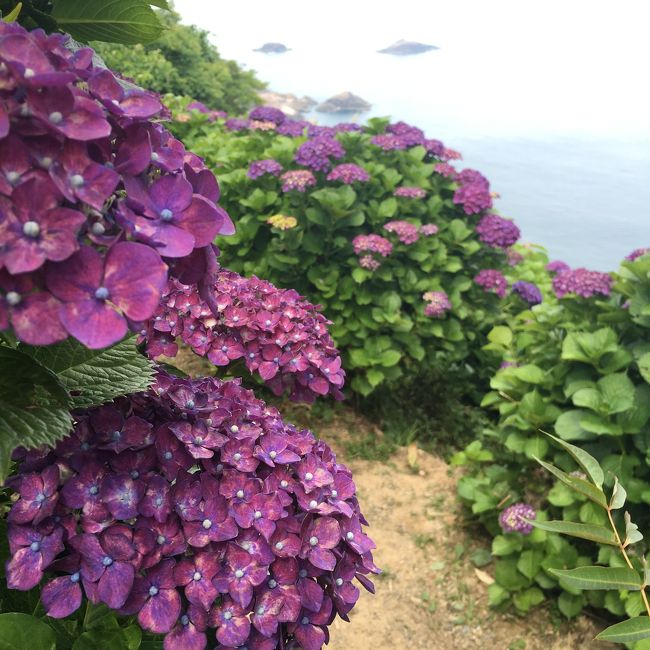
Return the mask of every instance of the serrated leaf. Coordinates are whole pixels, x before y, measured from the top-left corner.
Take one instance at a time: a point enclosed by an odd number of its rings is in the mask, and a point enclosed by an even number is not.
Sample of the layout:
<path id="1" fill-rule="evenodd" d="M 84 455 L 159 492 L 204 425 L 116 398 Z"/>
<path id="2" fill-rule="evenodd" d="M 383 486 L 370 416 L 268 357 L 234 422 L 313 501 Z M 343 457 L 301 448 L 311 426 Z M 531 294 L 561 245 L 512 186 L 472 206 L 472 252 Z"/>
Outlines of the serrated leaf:
<path id="1" fill-rule="evenodd" d="M 604 492 L 599 488 L 584 480 L 577 477 L 571 476 L 554 466 L 539 459 L 536 459 L 538 463 L 563 482 L 570 487 L 584 495 L 598 505 L 606 509 L 608 505 Z"/>
<path id="2" fill-rule="evenodd" d="M 52 15 L 60 29 L 71 34 L 75 39 L 86 42 L 92 40 L 129 44 L 133 44 L 150 42 L 159 37 L 163 29 L 162 25 L 149 3 L 142 0 L 107 0 L 103 2 L 89 2 L 85 0 L 55 0 Z"/>
<path id="3" fill-rule="evenodd" d="M 613 625 L 607 628 L 595 637 L 597 640 L 613 642 L 614 643 L 629 643 L 643 639 L 650 638 L 650 618 L 647 616 L 638 616 Z"/>
<path id="4" fill-rule="evenodd" d="M 83 408 L 102 404 L 119 396 L 146 390 L 152 384 L 154 372 L 152 363 L 137 351 L 133 338 L 128 338 L 109 348 L 98 350 L 90 350 L 70 337 L 69 339 L 59 344 L 45 347 L 21 347 L 42 365 L 54 372 L 59 378 L 71 395 L 73 408 Z"/>
<path id="5" fill-rule="evenodd" d="M 625 503 L 627 496 L 627 492 L 619 482 L 618 477 L 614 477 L 615 480 L 612 495 L 610 501 L 609 507 L 614 510 L 622 508 Z"/>
<path id="6" fill-rule="evenodd" d="M 624 514 L 625 530 L 625 539 L 623 545 L 625 547 L 638 542 L 643 539 L 643 534 L 639 530 L 637 524 L 632 522 L 630 514 L 626 511 Z"/>
<path id="7" fill-rule="evenodd" d="M 632 569 L 625 567 L 585 566 L 569 570 L 549 569 L 552 574 L 561 579 L 569 586 L 576 589 L 595 590 L 609 590 L 622 589 L 632 591 L 640 590 L 642 582 L 638 573 Z"/>
<path id="8" fill-rule="evenodd" d="M 602 526 L 564 521 L 546 521 L 526 520 L 531 524 L 537 528 L 550 532 L 554 532 L 592 541 L 603 544 L 617 546 L 617 540 L 612 530 Z"/>
<path id="9" fill-rule="evenodd" d="M 601 488 L 604 481 L 604 473 L 597 460 L 583 449 L 564 441 L 548 433 L 546 434 L 568 452 L 596 486 L 596 487 Z"/>

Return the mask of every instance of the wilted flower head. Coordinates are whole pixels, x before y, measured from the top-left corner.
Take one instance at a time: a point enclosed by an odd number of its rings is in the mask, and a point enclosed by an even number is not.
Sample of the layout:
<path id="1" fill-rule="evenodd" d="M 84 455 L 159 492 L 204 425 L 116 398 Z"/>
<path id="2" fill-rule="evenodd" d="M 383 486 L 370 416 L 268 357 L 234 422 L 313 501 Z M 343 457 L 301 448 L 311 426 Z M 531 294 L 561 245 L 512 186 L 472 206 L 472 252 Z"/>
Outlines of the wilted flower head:
<path id="1" fill-rule="evenodd" d="M 352 243 L 354 250 L 357 255 L 369 252 L 376 253 L 383 257 L 389 256 L 393 250 L 393 246 L 391 242 L 385 238 L 375 234 L 370 234 L 368 235 L 358 235 L 353 239 Z"/>
<path id="2" fill-rule="evenodd" d="M 281 230 L 286 230 L 294 228 L 298 223 L 296 218 L 292 216 L 287 216 L 280 214 L 269 217 L 271 218 L 267 219 L 267 223 Z"/>
<path id="3" fill-rule="evenodd" d="M 645 255 L 650 252 L 650 248 L 638 248 L 629 253 L 624 259 L 628 261 L 633 261 Z"/>
<path id="4" fill-rule="evenodd" d="M 568 294 L 575 294 L 582 297 L 587 298 L 597 295 L 609 296 L 613 283 L 613 279 L 610 274 L 595 271 L 591 271 L 584 268 L 579 268 L 559 272 L 553 279 L 552 286 L 557 297 L 561 298 Z"/>
<path id="5" fill-rule="evenodd" d="M 271 159 L 265 159 L 263 160 L 258 160 L 251 163 L 247 172 L 247 176 L 252 179 L 256 179 L 266 174 L 277 176 L 282 172 L 282 166 L 278 161 Z"/>
<path id="6" fill-rule="evenodd" d="M 539 304 L 542 302 L 542 294 L 538 287 L 533 283 L 522 281 L 516 281 L 512 287 L 512 291 L 520 297 L 531 306 Z"/>
<path id="7" fill-rule="evenodd" d="M 492 247 L 505 249 L 513 245 L 520 238 L 520 230 L 513 221 L 501 217 L 495 214 L 486 214 L 480 220 L 475 229 L 481 241 Z"/>
<path id="8" fill-rule="evenodd" d="M 419 239 L 419 230 L 418 226 L 403 220 L 394 220 L 387 223 L 383 226 L 385 230 L 397 234 L 400 241 L 401 242 L 407 245 L 414 243 Z"/>
<path id="9" fill-rule="evenodd" d="M 403 186 L 404 187 L 399 187 L 393 191 L 394 196 L 401 197 L 417 199 L 424 198 L 426 195 L 426 191 L 419 187 Z"/>
<path id="10" fill-rule="evenodd" d="M 557 273 L 570 270 L 570 266 L 564 262 L 560 260 L 554 260 L 545 265 L 545 269 L 552 273 Z"/>
<path id="11" fill-rule="evenodd" d="M 249 119 L 260 122 L 270 122 L 276 125 L 280 125 L 284 123 L 287 118 L 284 112 L 280 109 L 268 106 L 259 106 L 252 109 L 249 113 Z"/>
<path id="12" fill-rule="evenodd" d="M 351 163 L 345 163 L 336 166 L 331 170 L 327 176 L 327 180 L 332 181 L 340 181 L 346 184 L 351 184 L 354 182 L 367 182 L 370 178 L 370 177 L 367 171 L 358 165 Z"/>
<path id="13" fill-rule="evenodd" d="M 448 311 L 453 308 L 445 291 L 429 291 L 423 294 L 423 298 L 427 303 L 424 312 L 426 316 L 437 318 L 441 318 Z"/>
<path id="14" fill-rule="evenodd" d="M 499 523 L 502 529 L 506 533 L 518 532 L 524 535 L 529 535 L 533 529 L 533 525 L 524 520 L 534 520 L 536 517 L 536 512 L 533 507 L 525 503 L 516 503 L 504 509 L 499 516 Z"/>
<path id="15" fill-rule="evenodd" d="M 340 158 L 345 155 L 345 151 L 340 142 L 329 136 L 324 135 L 314 137 L 306 141 L 298 147 L 294 159 L 300 165 L 308 167 L 314 171 L 326 171 L 330 169 L 331 165 L 331 158 Z"/>
<path id="16" fill-rule="evenodd" d="M 149 319 L 159 301 L 169 273 L 181 262 L 191 264 L 191 255 L 200 257 L 218 234 L 233 234 L 234 228 L 226 213 L 217 204 L 220 190 L 212 173 L 158 122 L 166 115 L 158 96 L 118 80 L 109 70 L 95 65 L 90 48 L 66 49 L 67 37 L 27 31 L 18 24 L 0 23 L 0 208 L 2 231 L 0 253 L 0 330 L 11 326 L 19 340 L 43 346 L 73 336 L 92 349 L 110 345 L 124 336 L 129 322 Z"/>
<path id="17" fill-rule="evenodd" d="M 316 180 L 312 172 L 308 170 L 292 170 L 284 173 L 280 178 L 282 182 L 282 188 L 283 192 L 288 192 L 294 190 L 300 192 L 305 192 L 307 188 L 316 185 Z"/>
<path id="18" fill-rule="evenodd" d="M 18 473 L 14 483 L 18 493 L 9 515 L 8 530 L 10 557 L 6 569 L 8 587 L 28 591 L 48 576 L 40 595 L 46 614 L 57 619 L 69 616 L 80 607 L 83 595 L 124 615 L 136 616 L 141 627 L 150 632 L 167 635 L 163 647 L 205 649 L 207 629 L 215 629 L 219 647 L 288 648 L 292 638 L 300 638 L 302 647 L 321 648 L 336 613 L 345 619 L 360 595 L 353 579 L 372 591 L 367 575 L 378 572 L 372 558 L 373 542 L 366 536 L 351 474 L 325 443 L 283 421 L 276 409 L 268 406 L 236 382 L 216 379 L 187 380 L 160 373 L 150 391 L 117 400 L 112 405 L 77 412 L 74 432 L 53 449 L 29 454 L 17 453 Z M 113 425 L 134 420 L 127 434 Z M 113 446 L 122 436 L 124 445 Z"/>
<path id="19" fill-rule="evenodd" d="M 499 271 L 494 269 L 483 269 L 475 276 L 474 281 L 477 285 L 482 287 L 486 292 L 491 291 L 501 298 L 505 297 L 508 284 L 508 282 L 504 275 Z"/>

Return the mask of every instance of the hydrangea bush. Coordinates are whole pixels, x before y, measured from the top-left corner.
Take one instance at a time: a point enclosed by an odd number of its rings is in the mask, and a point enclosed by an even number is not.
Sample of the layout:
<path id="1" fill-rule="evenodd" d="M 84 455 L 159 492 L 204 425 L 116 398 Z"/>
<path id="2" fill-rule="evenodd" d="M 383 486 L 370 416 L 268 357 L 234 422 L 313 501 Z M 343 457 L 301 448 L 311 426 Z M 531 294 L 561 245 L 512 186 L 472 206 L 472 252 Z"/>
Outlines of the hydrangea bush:
<path id="1" fill-rule="evenodd" d="M 562 538 L 542 525 L 548 519 L 590 526 L 607 525 L 606 514 L 591 501 L 588 494 L 570 489 L 586 480 L 583 471 L 572 468 L 569 460 L 550 444 L 543 431 L 554 433 L 559 440 L 579 445 L 600 463 L 605 471 L 604 485 L 613 489 L 615 475 L 626 487 L 629 513 L 640 526 L 647 527 L 650 478 L 647 459 L 650 436 L 650 273 L 650 254 L 631 255 L 614 275 L 572 268 L 563 263 L 551 262 L 539 251 L 532 251 L 528 257 L 522 248 L 525 259 L 519 263 L 520 275 L 538 283 L 543 302 L 512 315 L 490 331 L 487 350 L 503 359 L 482 405 L 498 412 L 498 423 L 455 458 L 457 462 L 469 465 L 472 471 L 459 481 L 459 494 L 494 537 L 491 550 L 496 559 L 495 584 L 490 587 L 491 602 L 496 605 L 512 603 L 523 612 L 550 596 L 556 596 L 561 613 L 569 617 L 577 615 L 585 605 L 604 608 L 616 616 L 636 616 L 644 605 L 638 592 L 575 591 L 553 572 L 595 562 L 619 567 L 620 558 L 603 547 L 595 558 L 593 545 Z M 517 531 L 515 525 L 505 525 L 516 502 L 524 502 L 535 509 L 540 528 Z M 570 486 L 556 472 L 557 483 L 535 469 L 536 459 L 557 465 L 569 478 Z"/>
<path id="2" fill-rule="evenodd" d="M 213 166 L 219 170 L 226 197 L 221 201 L 238 225 L 236 236 L 217 240 L 224 259 L 234 271 L 266 277 L 280 287 L 292 287 L 319 304 L 333 321 L 332 334 L 343 355 L 353 390 L 366 396 L 381 384 L 425 365 L 443 369 L 457 363 L 476 369 L 481 364 L 472 356 L 480 353 L 487 331 L 499 313 L 504 284 L 490 291 L 473 280 L 486 270 L 506 272 L 508 250 L 520 235 L 515 223 L 496 214 L 488 180 L 478 171 L 456 168 L 459 155 L 410 124 L 374 119 L 366 126 L 346 124 L 325 127 L 290 118 L 273 109 L 255 108 L 246 119 L 207 120 L 203 114 L 185 109 L 183 102 L 171 100 L 177 119 L 172 128 Z M 290 227 L 278 228 L 272 220 L 278 215 L 293 219 Z M 429 294 L 445 296 L 432 302 L 422 297 Z"/>
<path id="3" fill-rule="evenodd" d="M 255 371 L 276 393 L 310 401 L 317 395 L 340 397 L 345 376 L 324 315 L 296 292 L 221 268 L 213 238 L 235 232 L 231 219 L 219 203 L 221 192 L 213 173 L 160 123 L 168 116 L 158 97 L 119 79 L 97 61 L 89 48 L 75 47 L 66 36 L 0 23 L 0 480 L 10 476 L 0 494 L 0 524 L 10 543 L 2 553 L 7 589 L 0 588 L 0 637 L 13 647 L 22 647 L 26 629 L 34 648 L 85 647 L 188 649 L 229 648 L 318 650 L 329 638 L 328 627 L 337 615 L 346 620 L 360 593 L 354 581 L 373 591 L 368 575 L 377 572 L 351 475 L 326 444 L 290 425 L 236 379 L 187 379 L 171 366 L 164 371 L 137 350 L 136 340 L 149 358 L 175 355 L 179 341 L 233 376 Z M 259 125 L 273 124 L 274 113 L 257 114 Z M 274 175 L 275 169 L 262 166 L 259 173 Z"/>

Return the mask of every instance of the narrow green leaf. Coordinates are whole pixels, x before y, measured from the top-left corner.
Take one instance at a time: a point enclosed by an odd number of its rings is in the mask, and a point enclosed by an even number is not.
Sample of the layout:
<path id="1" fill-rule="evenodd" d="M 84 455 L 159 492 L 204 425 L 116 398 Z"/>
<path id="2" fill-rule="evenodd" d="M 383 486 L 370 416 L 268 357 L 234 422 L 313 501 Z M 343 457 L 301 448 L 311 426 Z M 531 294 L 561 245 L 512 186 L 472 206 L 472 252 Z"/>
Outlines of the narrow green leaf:
<path id="1" fill-rule="evenodd" d="M 632 591 L 640 590 L 642 582 L 639 574 L 632 569 L 625 567 L 586 566 L 568 570 L 550 569 L 551 573 L 562 580 L 569 586 L 576 589 L 599 590 L 622 589 Z"/>
<path id="2" fill-rule="evenodd" d="M 606 496 L 601 489 L 584 480 L 577 477 L 571 476 L 556 467 L 537 458 L 537 462 L 568 486 L 579 492 L 591 500 L 598 505 L 605 509 L 608 507 Z"/>
<path id="3" fill-rule="evenodd" d="M 68 32 L 76 39 L 82 41 L 92 40 L 130 44 L 144 43 L 155 40 L 162 32 L 162 25 L 149 3 L 143 0 L 107 0 L 103 2 L 89 2 L 85 0 L 55 0 L 52 15 L 61 30 Z"/>
<path id="4" fill-rule="evenodd" d="M 601 489 L 604 481 L 604 473 L 597 460 L 592 456 L 580 448 L 557 437 L 547 433 L 547 435 L 568 452 L 596 486 Z"/>
<path id="5" fill-rule="evenodd" d="M 564 521 L 547 521 L 525 520 L 537 528 L 550 532 L 554 532 L 613 546 L 617 546 L 617 540 L 612 530 L 602 526 Z"/>
<path id="6" fill-rule="evenodd" d="M 146 390 L 153 382 L 153 364 L 137 351 L 133 337 L 124 340 L 107 349 L 91 350 L 71 338 L 59 344 L 45 347 L 20 347 L 27 353 L 58 376 L 72 396 L 72 403 L 75 408 L 95 406 L 109 401 L 118 396 Z"/>
<path id="7" fill-rule="evenodd" d="M 638 616 L 613 625 L 607 628 L 602 632 L 596 636 L 597 640 L 613 642 L 614 643 L 629 643 L 643 639 L 650 638 L 650 618 L 647 616 Z"/>
<path id="8" fill-rule="evenodd" d="M 622 508 L 625 503 L 627 496 L 627 492 L 619 482 L 618 477 L 614 476 L 615 480 L 613 491 L 610 501 L 609 507 L 614 510 Z"/>
<path id="9" fill-rule="evenodd" d="M 2 17 L 2 21 L 8 23 L 15 22 L 18 18 L 22 8 L 22 2 L 18 2 L 17 4 L 9 13 Z"/>

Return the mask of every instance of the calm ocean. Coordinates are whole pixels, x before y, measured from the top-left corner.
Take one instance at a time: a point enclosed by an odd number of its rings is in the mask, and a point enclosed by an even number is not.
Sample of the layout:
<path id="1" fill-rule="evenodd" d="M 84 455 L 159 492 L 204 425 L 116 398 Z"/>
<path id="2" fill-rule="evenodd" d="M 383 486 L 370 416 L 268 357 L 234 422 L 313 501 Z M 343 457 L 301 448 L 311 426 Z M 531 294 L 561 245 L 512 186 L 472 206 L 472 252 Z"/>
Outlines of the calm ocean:
<path id="1" fill-rule="evenodd" d="M 401 9 L 369 25 L 355 3 L 330 0 L 327 12 L 308 8 L 322 5 L 291 1 L 214 4 L 214 10 L 204 3 L 176 0 L 176 6 L 186 22 L 193 22 L 212 32 L 221 53 L 256 71 L 272 90 L 323 99 L 347 89 L 373 104 L 370 113 L 356 116 L 357 120 L 386 115 L 417 125 L 430 136 L 463 153 L 463 165 L 483 172 L 501 197 L 495 205 L 502 214 L 515 219 L 522 230 L 523 240 L 543 244 L 554 258 L 600 270 L 614 270 L 623 256 L 636 247 L 650 246 L 650 92 L 644 82 L 650 51 L 650 43 L 637 24 L 643 16 L 629 11 L 644 5 L 625 0 L 626 14 L 597 1 L 523 3 L 507 0 L 491 3 L 456 0 L 451 8 L 433 0 L 429 6 L 431 25 L 415 20 L 424 4 L 411 0 L 383 5 Z M 439 45 L 441 49 L 410 57 L 392 57 L 375 52 L 401 37 Z M 251 51 L 266 41 L 281 41 L 293 49 L 283 55 L 267 55 Z M 328 124 L 351 116 L 312 115 L 321 123 Z M 461 22 L 471 9 L 475 22 Z M 357 3 L 380 11 L 382 4 Z M 414 9 L 413 23 L 403 18 Z M 546 9 L 531 12 L 531 5 Z"/>

